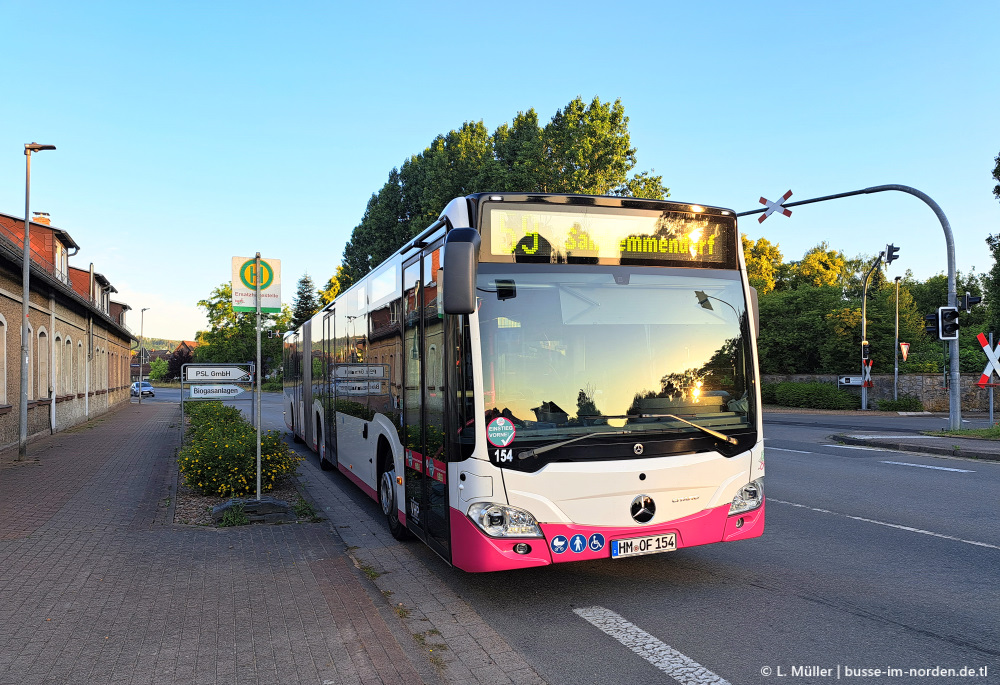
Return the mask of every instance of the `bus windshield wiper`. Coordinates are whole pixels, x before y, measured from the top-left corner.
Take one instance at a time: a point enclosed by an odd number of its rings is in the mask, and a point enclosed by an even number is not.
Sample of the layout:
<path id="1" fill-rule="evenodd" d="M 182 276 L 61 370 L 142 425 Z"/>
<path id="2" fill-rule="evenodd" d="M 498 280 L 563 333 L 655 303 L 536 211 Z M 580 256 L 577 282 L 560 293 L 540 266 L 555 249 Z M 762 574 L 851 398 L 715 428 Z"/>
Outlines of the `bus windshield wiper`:
<path id="1" fill-rule="evenodd" d="M 542 446 L 542 447 L 530 449 L 518 454 L 518 459 L 526 459 L 551 450 L 585 439 L 598 436 L 631 434 L 633 431 L 628 430 L 621 430 L 617 431 L 609 431 L 590 433 L 566 440 Z"/>
<path id="2" fill-rule="evenodd" d="M 680 422 L 698 429 L 718 439 L 733 445 L 739 444 L 736 439 L 700 425 L 686 420 L 675 415 L 669 414 L 644 414 L 640 417 L 647 418 L 669 418 Z"/>
<path id="3" fill-rule="evenodd" d="M 689 421 L 672 414 L 647 414 L 632 415 L 605 416 L 601 415 L 586 416 L 581 418 L 629 419 L 654 418 L 669 418 L 680 422 L 698 429 L 712 436 L 729 444 L 737 445 L 738 441 L 736 439 L 700 425 Z"/>

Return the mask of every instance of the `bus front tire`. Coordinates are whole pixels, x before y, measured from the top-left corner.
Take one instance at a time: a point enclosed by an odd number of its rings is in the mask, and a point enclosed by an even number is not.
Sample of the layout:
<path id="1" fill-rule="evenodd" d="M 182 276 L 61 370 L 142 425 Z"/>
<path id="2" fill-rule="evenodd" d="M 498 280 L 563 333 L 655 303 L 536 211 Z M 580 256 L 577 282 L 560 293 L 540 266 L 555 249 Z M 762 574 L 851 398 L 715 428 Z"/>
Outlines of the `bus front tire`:
<path id="1" fill-rule="evenodd" d="M 408 539 L 409 534 L 405 526 L 399 519 L 396 498 L 395 466 L 390 469 L 382 471 L 379 482 L 379 501 L 390 532 L 395 539 L 402 541 Z"/>

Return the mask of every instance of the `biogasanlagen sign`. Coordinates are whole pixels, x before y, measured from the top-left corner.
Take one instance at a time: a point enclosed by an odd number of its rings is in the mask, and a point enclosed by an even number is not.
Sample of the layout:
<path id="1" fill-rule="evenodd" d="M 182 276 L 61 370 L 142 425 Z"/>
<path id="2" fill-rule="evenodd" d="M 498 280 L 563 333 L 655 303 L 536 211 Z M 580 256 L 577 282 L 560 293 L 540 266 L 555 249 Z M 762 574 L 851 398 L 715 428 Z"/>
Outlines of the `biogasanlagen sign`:
<path id="1" fill-rule="evenodd" d="M 219 399 L 236 397 L 244 392 L 243 388 L 233 385 L 192 385 L 189 390 L 189 397 L 192 399 Z"/>

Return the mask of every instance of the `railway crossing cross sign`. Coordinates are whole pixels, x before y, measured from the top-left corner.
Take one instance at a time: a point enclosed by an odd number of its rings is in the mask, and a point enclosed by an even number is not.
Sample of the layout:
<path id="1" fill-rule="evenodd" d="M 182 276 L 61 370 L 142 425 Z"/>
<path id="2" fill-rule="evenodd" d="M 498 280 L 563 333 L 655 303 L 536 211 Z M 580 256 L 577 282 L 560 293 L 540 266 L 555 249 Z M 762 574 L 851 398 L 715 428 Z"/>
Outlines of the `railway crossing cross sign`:
<path id="1" fill-rule="evenodd" d="M 871 358 L 866 360 L 862 360 L 862 383 L 863 387 L 873 387 L 873 383 L 871 379 L 871 372 L 872 362 Z"/>
<path id="2" fill-rule="evenodd" d="M 773 213 L 777 211 L 787 217 L 791 217 L 792 211 L 782 206 L 782 204 L 790 198 L 792 194 L 792 190 L 788 190 L 777 202 L 771 202 L 762 197 L 760 198 L 759 202 L 767 207 L 762 215 L 758 218 L 758 222 L 761 223 L 769 216 Z"/>
<path id="3" fill-rule="evenodd" d="M 989 382 L 993 372 L 997 372 L 1000 376 L 1000 359 L 998 359 L 998 351 L 1000 351 L 1000 342 L 996 348 L 992 347 L 984 334 L 979 333 L 977 339 L 984 351 L 988 359 L 988 362 L 977 384 L 980 387 L 985 387 Z"/>

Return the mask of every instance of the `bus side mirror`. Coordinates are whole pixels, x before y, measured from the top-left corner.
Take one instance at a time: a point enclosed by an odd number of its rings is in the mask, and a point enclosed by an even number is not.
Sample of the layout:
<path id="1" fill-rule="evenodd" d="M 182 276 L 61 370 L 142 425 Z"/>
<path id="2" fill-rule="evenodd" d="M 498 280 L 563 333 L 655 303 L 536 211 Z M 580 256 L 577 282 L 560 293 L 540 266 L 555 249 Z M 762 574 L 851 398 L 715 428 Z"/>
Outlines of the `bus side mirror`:
<path id="1" fill-rule="evenodd" d="M 449 314 L 472 314 L 476 308 L 476 286 L 479 248 L 481 244 L 481 237 L 474 228 L 457 228 L 451 230 L 447 235 L 444 248 L 444 270 L 446 274 L 446 284 L 443 290 L 444 313 Z"/>

